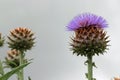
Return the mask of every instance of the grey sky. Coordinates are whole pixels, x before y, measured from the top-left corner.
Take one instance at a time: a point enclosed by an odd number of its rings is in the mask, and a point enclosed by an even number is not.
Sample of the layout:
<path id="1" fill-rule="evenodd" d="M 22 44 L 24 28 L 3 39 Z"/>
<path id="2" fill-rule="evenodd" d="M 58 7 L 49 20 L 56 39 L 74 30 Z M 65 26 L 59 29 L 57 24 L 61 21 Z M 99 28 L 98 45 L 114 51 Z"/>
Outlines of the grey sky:
<path id="1" fill-rule="evenodd" d="M 69 31 L 67 31 L 65 26 L 66 26 L 69 21 L 75 16 L 78 14 L 85 12 L 89 12 L 102 16 L 107 20 L 109 24 L 109 28 L 106 29 L 108 35 L 110 35 L 110 44 L 109 51 L 105 54 L 100 56 L 96 56 L 95 55 L 94 60 L 98 68 L 94 68 L 94 77 L 95 77 L 99 80 L 109 80 L 113 78 L 115 76 L 120 76 L 120 57 L 119 48 L 120 42 L 119 44 L 120 39 L 119 35 L 120 33 L 119 28 L 120 30 L 120 1 L 118 0 L 0 0 L 0 32 L 5 36 L 9 34 L 9 30 L 13 29 L 16 27 L 24 26 L 30 28 L 34 33 L 35 31 L 36 41 L 36 45 L 32 50 L 27 52 L 26 54 L 28 58 L 34 58 L 32 65 L 31 63 L 26 69 L 25 67 L 25 72 L 26 76 L 31 76 L 32 80 L 86 80 L 85 77 L 84 73 L 86 73 L 87 69 L 84 65 L 84 60 L 85 62 L 86 58 L 81 56 L 77 57 L 76 55 L 72 55 L 72 51 L 69 50 L 70 46 L 69 45 L 70 38 L 69 38 L 73 33 Z M 0 49 L 1 50 L 0 57 L 2 60 L 6 55 L 7 50 L 9 50 L 5 44 L 4 48 Z M 15 78 L 11 78 L 11 80 L 16 80 Z"/>

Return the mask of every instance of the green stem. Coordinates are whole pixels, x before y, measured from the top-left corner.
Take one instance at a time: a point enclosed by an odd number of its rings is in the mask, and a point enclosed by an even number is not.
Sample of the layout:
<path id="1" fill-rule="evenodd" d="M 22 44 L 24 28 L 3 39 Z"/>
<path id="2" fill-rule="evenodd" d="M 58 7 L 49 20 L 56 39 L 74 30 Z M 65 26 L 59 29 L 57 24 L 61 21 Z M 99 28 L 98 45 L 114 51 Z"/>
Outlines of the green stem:
<path id="1" fill-rule="evenodd" d="M 18 74 L 18 80 L 24 80 L 24 72 L 22 68 L 17 74 Z M 20 57 L 20 67 L 23 63 L 24 65 L 24 54 L 21 50 Z"/>
<path id="2" fill-rule="evenodd" d="M 21 71 L 17 72 L 17 76 L 18 80 L 22 79 L 20 77 L 20 72 Z"/>
<path id="3" fill-rule="evenodd" d="M 3 65 L 1 59 L 0 62 L 0 74 L 3 75 L 4 75 L 4 70 Z"/>
<path id="4" fill-rule="evenodd" d="M 87 59 L 88 57 L 88 80 L 92 80 L 93 78 L 93 71 L 92 60 L 92 56 L 88 56 Z"/>

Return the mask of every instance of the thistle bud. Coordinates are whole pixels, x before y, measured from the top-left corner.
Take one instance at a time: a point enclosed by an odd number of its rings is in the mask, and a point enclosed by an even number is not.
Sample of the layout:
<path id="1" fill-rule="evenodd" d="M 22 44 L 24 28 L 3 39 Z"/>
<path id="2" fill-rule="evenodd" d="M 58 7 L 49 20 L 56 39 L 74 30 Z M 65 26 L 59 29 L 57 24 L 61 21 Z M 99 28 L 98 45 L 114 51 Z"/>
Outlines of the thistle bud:
<path id="1" fill-rule="evenodd" d="M 73 53 L 77 54 L 78 57 L 78 55 L 85 56 L 92 56 L 96 54 L 96 55 L 103 54 L 103 52 L 105 52 L 107 48 L 109 40 L 108 39 L 109 37 L 107 36 L 105 31 L 104 30 L 105 27 L 107 27 L 107 23 L 106 23 L 105 19 L 102 18 L 102 17 L 94 15 L 94 14 L 85 13 L 85 14 L 80 15 L 76 17 L 69 23 L 67 27 L 69 29 L 67 30 L 73 31 L 75 32 L 75 36 L 74 36 L 70 39 L 72 39 L 72 41 L 70 45 L 72 46 Z"/>
<path id="2" fill-rule="evenodd" d="M 11 31 L 10 30 L 10 35 L 8 37 L 9 41 L 8 42 L 10 48 L 15 49 L 22 51 L 30 50 L 34 45 L 35 42 L 34 41 L 35 37 L 34 39 L 34 34 L 30 29 L 26 28 L 24 28 L 20 27 L 15 29 Z"/>
<path id="3" fill-rule="evenodd" d="M 19 66 L 20 63 L 19 58 L 20 51 L 19 51 L 15 49 L 8 51 L 8 56 L 6 58 L 6 64 L 12 68 L 14 68 L 18 66 Z"/>

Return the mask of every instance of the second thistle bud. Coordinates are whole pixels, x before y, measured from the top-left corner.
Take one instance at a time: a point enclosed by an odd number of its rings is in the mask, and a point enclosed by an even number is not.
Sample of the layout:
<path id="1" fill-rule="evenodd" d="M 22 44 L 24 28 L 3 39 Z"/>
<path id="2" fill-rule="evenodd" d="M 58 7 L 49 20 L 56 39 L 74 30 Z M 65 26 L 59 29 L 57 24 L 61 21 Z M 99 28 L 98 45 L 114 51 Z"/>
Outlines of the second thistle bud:
<path id="1" fill-rule="evenodd" d="M 6 58 L 6 64 L 12 68 L 14 68 L 18 66 L 19 66 L 20 62 L 19 57 L 20 51 L 19 51 L 15 49 L 8 51 L 8 56 Z"/>

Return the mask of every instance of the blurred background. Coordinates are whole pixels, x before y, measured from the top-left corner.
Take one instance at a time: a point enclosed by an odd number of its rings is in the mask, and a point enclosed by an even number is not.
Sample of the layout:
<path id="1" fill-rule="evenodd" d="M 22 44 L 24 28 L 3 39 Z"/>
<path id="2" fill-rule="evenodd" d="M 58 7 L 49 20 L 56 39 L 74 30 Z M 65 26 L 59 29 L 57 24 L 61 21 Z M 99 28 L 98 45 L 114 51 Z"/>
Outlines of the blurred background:
<path id="1" fill-rule="evenodd" d="M 8 38 L 5 36 L 9 35 L 9 31 L 17 27 L 26 27 L 32 29 L 32 30 L 35 34 L 36 38 L 36 43 L 34 48 L 26 53 L 26 57 L 30 59 L 34 57 L 34 59 L 30 65 L 25 68 L 25 80 L 27 80 L 27 76 L 31 76 L 32 80 L 87 80 L 84 75 L 87 71 L 87 67 L 84 65 L 85 57 L 77 56 L 72 54 L 72 51 L 70 51 L 70 45 L 69 47 L 70 38 L 73 34 L 74 33 L 66 30 L 66 26 L 73 17 L 79 14 L 86 12 L 94 13 L 95 14 L 104 17 L 107 21 L 110 27 L 106 28 L 107 33 L 110 37 L 109 39 L 111 40 L 109 44 L 111 45 L 108 51 L 104 55 L 96 56 L 94 57 L 94 61 L 96 64 L 98 68 L 94 68 L 94 77 L 98 80 L 110 80 L 115 76 L 120 76 L 120 51 L 119 53 L 120 46 L 119 48 L 120 42 L 120 35 L 119 37 L 120 31 L 120 0 L 0 0 L 0 31 L 5 38 Z M 7 56 L 7 52 L 9 49 L 7 43 L 3 48 L 0 48 L 0 59 L 4 60 L 5 59 L 3 58 Z M 12 80 L 17 80 L 14 76 L 9 79 Z"/>

